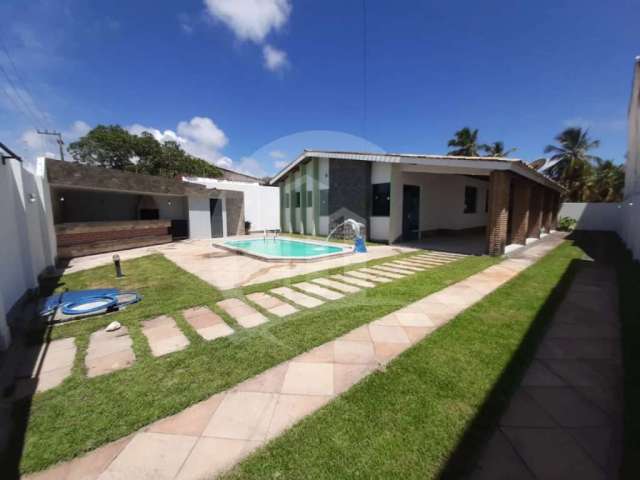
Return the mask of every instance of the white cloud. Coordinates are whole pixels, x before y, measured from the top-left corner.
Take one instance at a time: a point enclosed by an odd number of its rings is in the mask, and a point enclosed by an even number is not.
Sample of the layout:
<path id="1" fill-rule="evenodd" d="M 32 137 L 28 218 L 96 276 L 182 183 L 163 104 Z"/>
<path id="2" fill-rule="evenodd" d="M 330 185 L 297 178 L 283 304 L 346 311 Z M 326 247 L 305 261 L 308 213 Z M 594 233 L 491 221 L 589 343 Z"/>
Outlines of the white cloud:
<path id="1" fill-rule="evenodd" d="M 287 53 L 268 44 L 263 47 L 264 66 L 271 71 L 277 71 L 287 66 L 288 64 Z"/>
<path id="2" fill-rule="evenodd" d="M 190 141 L 208 146 L 217 149 L 222 148 L 228 143 L 228 139 L 222 130 L 208 117 L 194 117 L 188 122 L 183 121 L 178 124 L 177 130 L 178 134 Z"/>
<path id="3" fill-rule="evenodd" d="M 242 157 L 238 165 L 234 168 L 236 171 L 260 178 L 267 176 L 267 172 L 265 170 L 259 162 L 253 158 L 249 157 Z"/>
<path id="4" fill-rule="evenodd" d="M 287 166 L 289 162 L 281 160 L 279 161 L 275 161 L 274 164 L 275 168 L 279 170 L 280 170 Z"/>
<path id="5" fill-rule="evenodd" d="M 271 158 L 279 159 L 283 159 L 286 158 L 286 153 L 280 150 L 274 150 L 268 153 Z"/>
<path id="6" fill-rule="evenodd" d="M 59 158 L 59 148 L 56 142 L 56 137 L 39 135 L 35 129 L 28 129 L 22 133 L 19 139 L 21 146 L 21 150 L 27 162 L 32 163 L 38 156 L 43 156 L 55 158 Z M 88 132 L 91 128 L 85 121 L 77 120 L 67 128 L 61 131 L 63 140 L 67 146 Z M 69 153 L 65 153 L 65 158 L 70 159 Z"/>
<path id="7" fill-rule="evenodd" d="M 256 43 L 262 43 L 266 37 L 271 31 L 279 30 L 287 21 L 291 12 L 291 5 L 289 0 L 204 0 L 207 11 L 212 17 L 221 21 L 230 28 L 240 40 L 250 40 Z"/>

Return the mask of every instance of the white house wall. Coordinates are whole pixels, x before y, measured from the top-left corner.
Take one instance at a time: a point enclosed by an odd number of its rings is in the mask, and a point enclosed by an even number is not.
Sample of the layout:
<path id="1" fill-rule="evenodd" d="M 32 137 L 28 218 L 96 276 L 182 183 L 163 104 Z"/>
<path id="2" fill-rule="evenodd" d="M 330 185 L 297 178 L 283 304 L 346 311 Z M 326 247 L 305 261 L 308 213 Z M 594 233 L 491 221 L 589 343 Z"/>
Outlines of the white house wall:
<path id="1" fill-rule="evenodd" d="M 636 57 L 634 68 L 628 120 L 628 152 L 625 167 L 625 198 L 622 203 L 621 224 L 620 233 L 627 246 L 631 251 L 634 258 L 640 260 L 640 57 Z"/>
<path id="2" fill-rule="evenodd" d="M 189 220 L 189 239 L 206 239 L 211 238 L 211 218 L 209 197 L 200 197 L 190 196 L 188 198 Z"/>

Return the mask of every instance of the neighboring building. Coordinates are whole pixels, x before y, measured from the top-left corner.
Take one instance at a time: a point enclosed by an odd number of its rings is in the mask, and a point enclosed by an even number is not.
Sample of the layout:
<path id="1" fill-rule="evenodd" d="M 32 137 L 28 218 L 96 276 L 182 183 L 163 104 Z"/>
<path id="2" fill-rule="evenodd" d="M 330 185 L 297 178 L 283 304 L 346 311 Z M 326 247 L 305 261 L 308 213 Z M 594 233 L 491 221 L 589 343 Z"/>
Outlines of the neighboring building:
<path id="1" fill-rule="evenodd" d="M 244 234 L 244 196 L 242 192 L 229 189 L 212 189 L 177 179 L 146 175 L 49 159 L 39 159 L 50 190 L 51 202 L 51 214 L 55 231 L 55 241 L 58 257 L 65 258 L 163 243 L 179 238 L 202 239 Z"/>
<path id="2" fill-rule="evenodd" d="M 520 160 L 506 158 L 364 153 L 360 152 L 306 151 L 273 178 L 270 184 L 280 186 L 281 229 L 286 232 L 326 235 L 332 228 L 348 218 L 353 218 L 366 225 L 368 239 L 392 243 L 419 239 L 433 234 L 475 232 L 486 232 L 486 251 L 493 255 L 502 254 L 509 243 L 524 244 L 528 237 L 539 237 L 541 231 L 549 231 L 555 226 L 562 187 Z"/>
<path id="3" fill-rule="evenodd" d="M 183 177 L 184 181 L 205 186 L 210 189 L 217 189 L 233 191 L 241 191 L 244 195 L 244 208 L 245 220 L 251 223 L 250 230 L 254 232 L 269 230 L 280 229 L 280 224 L 279 211 L 280 205 L 279 190 L 275 187 L 261 185 L 258 179 L 234 172 L 237 175 L 242 175 L 247 179 L 241 181 L 228 179 L 225 171 L 225 179 L 217 179 L 194 177 Z"/>
<path id="4" fill-rule="evenodd" d="M 621 236 L 636 259 L 640 259 L 640 57 L 636 57 L 634 65 L 631 96 L 628 113 L 628 126 L 629 130 L 628 137 L 628 150 L 625 169 L 625 198 L 622 204 L 622 219 Z"/>

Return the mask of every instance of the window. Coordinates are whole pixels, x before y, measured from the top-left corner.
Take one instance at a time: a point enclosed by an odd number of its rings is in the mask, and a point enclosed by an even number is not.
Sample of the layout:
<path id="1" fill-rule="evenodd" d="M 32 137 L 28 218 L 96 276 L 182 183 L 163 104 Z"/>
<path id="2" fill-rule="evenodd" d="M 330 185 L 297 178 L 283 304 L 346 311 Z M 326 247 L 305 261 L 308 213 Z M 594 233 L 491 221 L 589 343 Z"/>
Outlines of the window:
<path id="1" fill-rule="evenodd" d="M 289 208 L 290 206 L 290 195 L 289 193 L 285 193 L 284 204 L 285 202 L 285 208 Z"/>
<path id="2" fill-rule="evenodd" d="M 312 191 L 307 191 L 307 195 L 306 204 L 307 207 L 312 207 L 313 201 L 313 196 Z"/>
<path id="3" fill-rule="evenodd" d="M 465 201 L 464 214 L 471 214 L 476 213 L 477 209 L 476 210 L 477 200 L 477 187 L 465 186 Z"/>
<path id="4" fill-rule="evenodd" d="M 321 216 L 325 216 L 329 215 L 329 202 L 328 204 L 329 196 L 329 190 L 325 189 L 319 191 L 320 204 L 319 209 L 319 215 Z"/>
<path id="5" fill-rule="evenodd" d="M 390 183 L 384 183 L 380 184 L 372 184 L 372 216 L 387 217 L 390 215 Z"/>
<path id="6" fill-rule="evenodd" d="M 301 193 L 299 192 L 295 192 L 295 207 L 298 208 L 300 207 L 301 203 Z"/>

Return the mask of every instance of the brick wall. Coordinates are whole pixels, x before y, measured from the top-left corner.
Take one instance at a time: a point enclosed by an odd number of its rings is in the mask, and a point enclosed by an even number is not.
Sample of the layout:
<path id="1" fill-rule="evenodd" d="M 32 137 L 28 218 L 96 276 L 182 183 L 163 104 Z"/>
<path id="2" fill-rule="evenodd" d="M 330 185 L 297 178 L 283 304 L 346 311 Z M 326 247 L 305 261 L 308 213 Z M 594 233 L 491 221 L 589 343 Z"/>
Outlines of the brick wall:
<path id="1" fill-rule="evenodd" d="M 507 241 L 507 235 L 509 216 L 509 205 L 511 178 L 511 173 L 503 171 L 492 171 L 490 175 L 489 212 L 487 227 L 487 254 L 494 256 L 503 255 Z"/>
<path id="2" fill-rule="evenodd" d="M 527 180 L 520 178 L 515 178 L 512 184 L 513 194 L 512 243 L 525 245 L 529 227 L 529 219 L 532 184 Z"/>
<path id="3" fill-rule="evenodd" d="M 538 185 L 533 185 L 531 191 L 529 223 L 528 233 L 527 236 L 531 238 L 540 238 L 540 234 L 542 217 L 543 188 Z"/>

